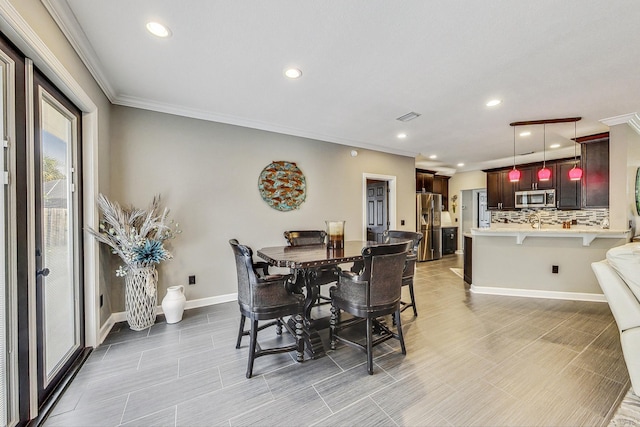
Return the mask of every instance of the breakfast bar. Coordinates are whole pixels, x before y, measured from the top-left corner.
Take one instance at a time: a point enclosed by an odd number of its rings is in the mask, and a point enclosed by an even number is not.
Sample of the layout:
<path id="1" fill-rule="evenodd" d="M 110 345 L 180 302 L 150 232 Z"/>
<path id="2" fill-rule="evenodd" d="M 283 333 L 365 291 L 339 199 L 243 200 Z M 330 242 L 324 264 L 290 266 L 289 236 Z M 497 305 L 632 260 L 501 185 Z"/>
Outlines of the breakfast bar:
<path id="1" fill-rule="evenodd" d="M 603 259 L 608 249 L 629 242 L 631 230 L 604 229 L 596 226 L 574 226 L 565 229 L 560 225 L 543 225 L 539 229 L 533 228 L 528 224 L 497 224 L 487 228 L 475 228 L 471 229 L 472 245 L 472 260 L 473 280 L 470 291 L 476 293 L 596 301 L 605 301 L 602 292 L 590 267 L 590 263 Z"/>

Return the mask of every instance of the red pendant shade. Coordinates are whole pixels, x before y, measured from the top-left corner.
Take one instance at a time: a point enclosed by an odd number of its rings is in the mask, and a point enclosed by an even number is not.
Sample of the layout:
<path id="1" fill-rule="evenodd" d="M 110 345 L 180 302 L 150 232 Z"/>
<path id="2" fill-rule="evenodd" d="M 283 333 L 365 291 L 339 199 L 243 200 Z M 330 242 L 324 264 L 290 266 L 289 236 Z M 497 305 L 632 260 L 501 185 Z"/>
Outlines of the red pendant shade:
<path id="1" fill-rule="evenodd" d="M 544 166 L 543 168 L 538 171 L 538 180 L 541 181 L 547 181 L 550 179 L 551 175 L 551 170 L 547 168 Z"/>
<path id="2" fill-rule="evenodd" d="M 518 182 L 520 178 L 521 174 L 521 173 L 517 168 L 516 170 L 515 167 L 509 172 L 508 176 L 510 182 Z"/>
<path id="3" fill-rule="evenodd" d="M 574 166 L 569 172 L 569 177 L 571 181 L 576 181 L 581 180 L 583 173 L 582 169 L 577 166 L 577 126 L 575 122 L 574 123 Z"/>
<path id="4" fill-rule="evenodd" d="M 577 121 L 581 120 L 581 117 L 571 117 L 567 118 L 551 119 L 514 122 L 510 123 L 510 126 L 514 127 L 514 164 L 513 168 L 508 174 L 510 182 L 518 182 L 521 175 L 520 171 L 515 168 L 515 127 L 520 126 L 536 125 L 543 124 L 543 168 L 538 171 L 537 175 L 539 181 L 549 181 L 551 177 L 551 170 L 546 167 L 546 124 L 573 122 L 574 124 L 574 159 L 575 163 L 573 168 L 569 172 L 569 176 L 570 180 L 575 181 L 581 180 L 584 171 L 577 165 Z"/>
<path id="5" fill-rule="evenodd" d="M 520 178 L 521 174 L 521 172 L 520 171 L 516 169 L 515 158 L 515 126 L 513 129 L 513 157 L 514 161 L 513 165 L 513 169 L 509 172 L 508 177 L 510 182 L 518 182 Z"/>
<path id="6" fill-rule="evenodd" d="M 574 166 L 569 172 L 569 176 L 570 180 L 575 181 L 581 180 L 583 172 L 582 169 L 574 165 Z"/>

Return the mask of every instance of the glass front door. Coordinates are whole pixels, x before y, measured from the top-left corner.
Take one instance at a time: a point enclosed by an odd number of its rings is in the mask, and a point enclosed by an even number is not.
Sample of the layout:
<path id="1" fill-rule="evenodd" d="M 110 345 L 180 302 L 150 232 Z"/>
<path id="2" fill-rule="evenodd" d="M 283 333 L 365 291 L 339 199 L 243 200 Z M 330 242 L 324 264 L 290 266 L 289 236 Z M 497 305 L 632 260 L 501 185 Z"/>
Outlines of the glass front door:
<path id="1" fill-rule="evenodd" d="M 82 296 L 80 262 L 79 209 L 78 188 L 79 174 L 77 163 L 79 146 L 78 141 L 80 117 L 71 105 L 36 72 L 34 88 L 34 119 L 35 130 L 34 135 L 36 246 L 36 284 L 38 331 L 38 398 L 40 404 L 47 398 L 50 392 L 83 348 Z"/>

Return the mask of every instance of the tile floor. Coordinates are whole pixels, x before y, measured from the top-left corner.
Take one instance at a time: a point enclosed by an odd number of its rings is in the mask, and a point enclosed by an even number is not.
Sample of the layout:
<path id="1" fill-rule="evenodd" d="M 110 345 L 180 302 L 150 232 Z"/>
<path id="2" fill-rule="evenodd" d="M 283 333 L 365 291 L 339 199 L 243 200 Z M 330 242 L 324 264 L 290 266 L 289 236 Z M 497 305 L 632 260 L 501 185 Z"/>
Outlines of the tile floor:
<path id="1" fill-rule="evenodd" d="M 470 293 L 462 280 L 449 269 L 461 266 L 461 256 L 453 255 L 440 260 L 419 264 L 415 283 L 419 316 L 414 319 L 409 309 L 402 315 L 408 354 L 402 357 L 395 340 L 385 342 L 375 351 L 375 375 L 367 375 L 365 353 L 343 346 L 321 358 L 297 364 L 290 353 L 257 358 L 252 379 L 246 380 L 247 338 L 239 350 L 234 349 L 239 316 L 236 302 L 186 311 L 181 323 L 168 326 L 159 315 L 158 322 L 147 331 L 133 332 L 124 323 L 115 326 L 103 344 L 95 350 L 45 422 L 45 426 L 289 426 L 383 425 L 388 426 L 560 426 L 604 426 L 630 386 L 615 324 L 607 304 L 478 295 Z M 261 333 L 263 343 L 278 341 L 272 328 Z"/>

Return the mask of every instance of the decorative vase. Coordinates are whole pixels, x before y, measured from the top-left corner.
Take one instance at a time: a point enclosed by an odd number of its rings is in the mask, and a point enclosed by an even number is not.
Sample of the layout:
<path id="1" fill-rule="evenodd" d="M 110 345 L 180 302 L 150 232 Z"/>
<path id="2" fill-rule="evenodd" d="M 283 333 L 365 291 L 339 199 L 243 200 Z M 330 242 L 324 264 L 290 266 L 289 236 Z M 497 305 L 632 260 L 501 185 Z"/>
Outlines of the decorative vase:
<path id="1" fill-rule="evenodd" d="M 155 322 L 156 317 L 155 310 L 157 299 L 156 291 L 157 279 L 157 271 L 154 266 L 144 267 L 134 267 L 129 268 L 125 277 L 125 308 L 127 321 L 131 329 L 137 331 L 143 330 L 152 326 Z"/>
<path id="2" fill-rule="evenodd" d="M 328 247 L 332 249 L 344 249 L 344 231 L 345 221 L 326 221 L 328 240 Z"/>
<path id="3" fill-rule="evenodd" d="M 178 286 L 171 286 L 167 288 L 167 292 L 161 303 L 162 308 L 167 324 L 171 324 L 179 322 L 182 320 L 184 309 L 186 302 L 186 298 L 184 294 L 184 286 L 180 285 Z"/>

